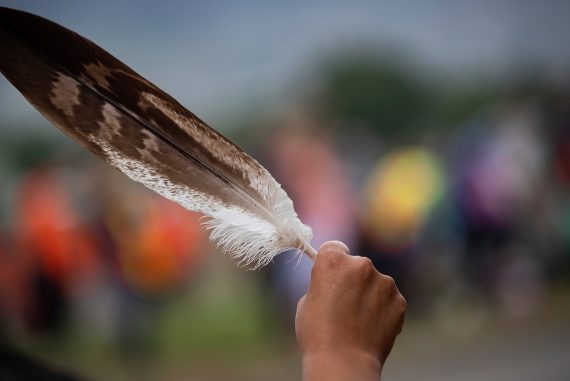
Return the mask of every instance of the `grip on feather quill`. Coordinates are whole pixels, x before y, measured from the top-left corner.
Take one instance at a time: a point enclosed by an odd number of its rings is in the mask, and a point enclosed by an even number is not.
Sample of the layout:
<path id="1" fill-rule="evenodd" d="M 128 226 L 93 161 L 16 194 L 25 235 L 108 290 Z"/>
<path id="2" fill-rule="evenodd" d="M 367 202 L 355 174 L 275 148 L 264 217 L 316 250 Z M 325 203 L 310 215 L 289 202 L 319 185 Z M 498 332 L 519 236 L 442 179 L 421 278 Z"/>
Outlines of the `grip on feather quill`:
<path id="1" fill-rule="evenodd" d="M 312 246 L 308 245 L 305 249 L 304 252 L 311 260 L 315 261 L 317 257 L 317 252 Z"/>

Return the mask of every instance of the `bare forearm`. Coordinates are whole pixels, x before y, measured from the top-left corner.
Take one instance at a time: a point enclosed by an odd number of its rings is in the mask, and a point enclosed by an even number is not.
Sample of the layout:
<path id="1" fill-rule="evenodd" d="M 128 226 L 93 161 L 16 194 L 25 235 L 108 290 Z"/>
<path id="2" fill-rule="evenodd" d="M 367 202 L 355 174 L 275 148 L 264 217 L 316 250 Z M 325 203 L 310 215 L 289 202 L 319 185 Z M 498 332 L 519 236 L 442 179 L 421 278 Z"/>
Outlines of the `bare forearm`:
<path id="1" fill-rule="evenodd" d="M 355 381 L 380 381 L 381 366 L 377 359 L 367 353 L 359 353 L 353 351 L 349 352 L 325 352 L 303 355 L 303 381 L 318 381 L 322 380 L 333 381 L 344 381 L 348 380 Z"/>

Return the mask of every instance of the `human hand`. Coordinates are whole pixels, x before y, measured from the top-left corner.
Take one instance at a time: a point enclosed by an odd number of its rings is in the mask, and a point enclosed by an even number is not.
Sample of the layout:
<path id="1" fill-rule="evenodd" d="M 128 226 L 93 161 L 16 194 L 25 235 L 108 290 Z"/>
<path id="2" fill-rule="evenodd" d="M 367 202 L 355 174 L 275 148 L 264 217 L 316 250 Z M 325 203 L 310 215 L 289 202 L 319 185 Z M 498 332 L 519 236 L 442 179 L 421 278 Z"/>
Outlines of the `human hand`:
<path id="1" fill-rule="evenodd" d="M 303 357 L 304 380 L 367 380 L 378 379 L 383 365 L 403 324 L 406 307 L 405 300 L 396 287 L 393 279 L 376 271 L 369 258 L 350 256 L 347 246 L 337 241 L 330 241 L 321 246 L 312 271 L 310 287 L 307 293 L 298 303 L 295 326 L 297 338 Z"/>

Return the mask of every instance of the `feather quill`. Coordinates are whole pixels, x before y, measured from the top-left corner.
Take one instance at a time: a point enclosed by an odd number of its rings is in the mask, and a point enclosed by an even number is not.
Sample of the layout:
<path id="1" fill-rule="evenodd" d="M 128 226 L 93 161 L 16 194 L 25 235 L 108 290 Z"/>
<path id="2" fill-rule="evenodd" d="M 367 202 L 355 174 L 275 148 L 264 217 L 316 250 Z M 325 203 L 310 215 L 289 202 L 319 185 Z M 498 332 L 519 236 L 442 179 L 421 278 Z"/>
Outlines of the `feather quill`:
<path id="1" fill-rule="evenodd" d="M 0 71 L 24 96 L 48 120 L 78 143 L 132 179 L 190 210 L 201 212 L 206 216 L 205 227 L 210 230 L 210 237 L 220 249 L 247 266 L 259 267 L 267 264 L 278 254 L 290 248 L 298 249 L 314 259 L 317 253 L 310 245 L 312 230 L 298 219 L 291 200 L 270 173 L 255 160 L 164 92 L 91 41 L 53 22 L 25 12 L 0 7 Z"/>

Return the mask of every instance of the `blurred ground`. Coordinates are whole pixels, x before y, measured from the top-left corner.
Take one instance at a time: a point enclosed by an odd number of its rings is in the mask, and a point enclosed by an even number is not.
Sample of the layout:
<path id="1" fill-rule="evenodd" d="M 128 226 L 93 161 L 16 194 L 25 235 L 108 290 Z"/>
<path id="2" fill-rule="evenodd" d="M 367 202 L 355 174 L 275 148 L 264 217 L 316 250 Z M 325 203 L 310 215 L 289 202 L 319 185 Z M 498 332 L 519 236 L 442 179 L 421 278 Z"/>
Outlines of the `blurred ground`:
<path id="1" fill-rule="evenodd" d="M 530 317 L 510 319 L 487 307 L 474 303 L 459 303 L 429 316 L 414 316 L 407 321 L 404 330 L 398 339 L 383 374 L 383 381 L 450 380 L 528 381 L 539 379 L 546 381 L 565 381 L 570 373 L 570 326 L 570 303 L 567 297 L 568 289 L 554 290 L 539 313 Z M 224 351 L 213 357 L 195 354 L 179 354 L 173 362 L 172 358 L 156 362 L 121 362 L 107 356 L 103 361 L 65 352 L 58 355 L 42 352 L 36 354 L 52 365 L 74 369 L 78 375 L 83 375 L 86 379 L 113 380 L 201 380 L 208 381 L 269 380 L 284 381 L 300 378 L 301 371 L 299 355 L 290 336 L 287 340 L 270 343 L 249 353 L 237 348 L 235 352 Z M 90 377 L 95 366 L 98 377 Z"/>
<path id="2" fill-rule="evenodd" d="M 530 319 L 514 320 L 506 320 L 490 312 L 482 313 L 480 309 L 467 309 L 463 311 L 447 310 L 439 322 L 434 322 L 407 326 L 407 331 L 402 334 L 384 375 L 384 380 L 490 380 L 530 380 L 561 381 L 567 379 L 570 369 L 568 361 L 570 353 L 570 331 L 568 324 L 570 311 L 565 292 L 551 298 L 544 311 Z M 441 338 L 442 331 L 447 331 L 447 338 Z M 442 321 L 447 321 L 446 327 L 442 330 Z M 464 336 L 460 331 L 472 333 Z"/>

